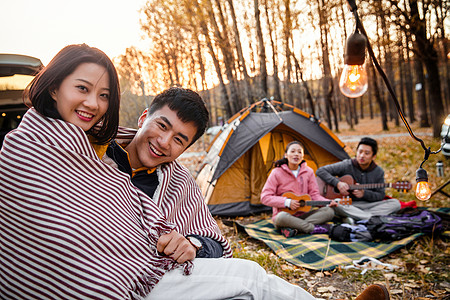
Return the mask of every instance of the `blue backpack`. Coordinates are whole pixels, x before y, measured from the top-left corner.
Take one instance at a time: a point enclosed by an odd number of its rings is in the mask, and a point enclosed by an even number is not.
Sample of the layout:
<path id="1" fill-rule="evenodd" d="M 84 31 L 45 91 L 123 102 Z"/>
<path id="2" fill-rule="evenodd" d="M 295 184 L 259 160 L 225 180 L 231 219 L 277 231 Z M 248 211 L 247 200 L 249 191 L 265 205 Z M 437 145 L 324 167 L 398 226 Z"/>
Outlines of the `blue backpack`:
<path id="1" fill-rule="evenodd" d="M 385 241 L 389 241 L 402 239 L 416 233 L 434 234 L 437 235 L 441 233 L 443 229 L 441 218 L 437 215 L 429 211 L 415 209 L 401 214 L 398 213 L 385 216 L 377 216 L 371 217 L 365 225 L 375 241 L 377 239 Z"/>

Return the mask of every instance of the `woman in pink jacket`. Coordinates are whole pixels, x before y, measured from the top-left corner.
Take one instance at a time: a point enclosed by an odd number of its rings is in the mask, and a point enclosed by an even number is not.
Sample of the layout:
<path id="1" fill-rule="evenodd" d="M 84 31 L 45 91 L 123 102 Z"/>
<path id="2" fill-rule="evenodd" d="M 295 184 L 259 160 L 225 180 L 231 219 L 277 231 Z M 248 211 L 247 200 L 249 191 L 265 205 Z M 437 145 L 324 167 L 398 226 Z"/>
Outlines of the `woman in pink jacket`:
<path id="1" fill-rule="evenodd" d="M 319 200 L 330 201 L 320 195 L 317 183 L 313 169 L 307 166 L 307 162 L 303 160 L 304 152 L 304 148 L 301 143 L 297 141 L 293 141 L 287 145 L 284 158 L 275 162 L 275 167 L 269 176 L 261 193 L 261 202 L 264 204 L 273 208 L 273 215 L 272 217 L 275 227 L 281 230 L 282 234 L 288 237 L 294 236 L 299 232 L 313 234 L 328 232 L 329 226 L 323 225 L 319 225 L 327 222 L 333 219 L 334 215 L 334 210 L 330 207 L 337 206 L 336 202 L 331 201 L 329 206 L 325 206 L 318 209 L 312 209 L 308 212 L 299 211 L 294 214 L 280 210 L 286 207 L 293 211 L 300 207 L 300 201 L 282 195 L 288 192 L 290 192 L 298 196 L 308 194 L 312 200 Z"/>

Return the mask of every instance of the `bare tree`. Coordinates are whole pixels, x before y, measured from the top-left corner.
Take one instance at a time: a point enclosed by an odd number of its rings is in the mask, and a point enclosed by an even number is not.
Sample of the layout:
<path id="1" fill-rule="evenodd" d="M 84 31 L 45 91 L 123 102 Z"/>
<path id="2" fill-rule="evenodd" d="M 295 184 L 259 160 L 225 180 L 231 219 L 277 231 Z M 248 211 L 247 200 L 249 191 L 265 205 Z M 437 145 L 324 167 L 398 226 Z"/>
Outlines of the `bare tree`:
<path id="1" fill-rule="evenodd" d="M 291 61 L 290 44 L 290 40 L 292 28 L 292 22 L 291 15 L 290 0 L 283 0 L 284 8 L 285 11 L 283 23 L 283 41 L 285 49 L 286 70 L 285 85 L 284 94 L 284 98 L 287 103 L 292 104 L 292 99 L 291 76 L 291 72 L 292 68 Z"/>
<path id="2" fill-rule="evenodd" d="M 266 58 L 264 42 L 260 18 L 259 2 L 258 0 L 254 0 L 254 8 L 255 12 L 254 12 L 256 23 L 256 29 L 258 40 L 259 57 L 260 65 L 260 88 L 262 93 L 261 97 L 266 97 L 268 89 L 267 84 L 267 77 Z"/>
<path id="3" fill-rule="evenodd" d="M 328 17 L 326 13 L 327 9 L 326 5 L 325 0 L 317 0 L 318 8 L 320 34 L 320 38 L 322 59 L 323 75 L 324 75 L 322 83 L 323 90 L 326 106 L 326 116 L 328 123 L 329 128 L 332 129 L 333 125 L 332 121 L 334 120 L 334 125 L 337 131 L 339 131 L 338 121 L 336 111 L 332 101 L 334 88 L 331 71 L 331 67 L 329 58 L 328 39 Z M 331 113 L 333 113 L 333 118 L 331 118 Z"/>
<path id="4" fill-rule="evenodd" d="M 409 30 L 415 36 L 414 45 L 414 49 L 418 57 L 425 67 L 427 71 L 428 77 L 426 88 L 428 93 L 433 133 L 434 137 L 439 137 L 441 123 L 444 118 L 444 114 L 443 103 L 441 93 L 441 85 L 438 66 L 438 56 L 434 41 L 434 34 L 427 35 L 427 30 L 430 29 L 428 25 L 427 17 L 432 7 L 428 1 L 424 1 L 419 4 L 417 0 L 409 0 L 409 8 L 405 9 L 400 8 L 397 1 L 390 0 L 392 14 L 395 14 L 402 23 L 400 23 L 405 30 Z"/>
<path id="5" fill-rule="evenodd" d="M 229 83 L 228 87 L 230 92 L 230 105 L 232 109 L 233 114 L 238 111 L 244 107 L 239 93 L 238 92 L 237 83 L 234 70 L 235 61 L 231 46 L 229 40 L 228 25 L 225 20 L 222 7 L 220 0 L 215 0 L 214 3 L 215 3 L 218 17 L 222 30 L 221 31 L 218 25 L 213 7 L 209 1 L 204 1 L 203 4 L 205 4 L 209 16 L 209 20 L 212 26 L 214 35 L 223 56 L 223 62 L 225 69 L 225 75 Z"/>
<path id="6" fill-rule="evenodd" d="M 237 21 L 233 3 L 233 0 L 226 0 L 230 8 L 231 18 L 232 18 L 233 26 L 235 41 L 236 48 L 238 56 L 238 63 L 239 69 L 242 73 L 244 77 L 244 81 L 246 98 L 244 102 L 247 107 L 253 98 L 252 87 L 251 89 L 250 81 L 251 81 L 248 73 L 245 59 L 243 53 Z"/>
<path id="7" fill-rule="evenodd" d="M 278 61 L 277 57 L 278 53 L 277 47 L 275 42 L 276 38 L 276 31 L 272 27 L 272 23 L 274 23 L 276 28 L 276 23 L 277 17 L 276 19 L 274 15 L 276 10 L 272 7 L 272 16 L 269 16 L 269 10 L 268 1 L 264 0 L 264 5 L 267 24 L 271 46 L 272 52 L 273 79 L 274 85 L 274 95 L 277 100 L 282 101 L 280 81 L 278 74 Z"/>
<path id="8" fill-rule="evenodd" d="M 206 18 L 197 0 L 195 0 L 196 14 L 197 18 L 199 18 L 199 24 L 203 35 L 206 41 L 207 46 L 210 55 L 213 60 L 214 65 L 219 81 L 219 85 L 220 91 L 221 101 L 224 107 L 225 107 L 226 117 L 231 117 L 233 114 L 233 110 L 231 106 L 231 102 L 223 79 L 222 74 L 221 67 L 213 46 L 209 33 L 209 30 L 206 22 Z"/>
<path id="9" fill-rule="evenodd" d="M 372 61 L 369 65 L 369 68 L 372 75 L 371 78 L 371 83 L 375 96 L 375 98 L 380 108 L 381 120 L 383 130 L 389 130 L 387 121 L 387 109 L 386 104 L 384 98 L 381 97 L 379 87 L 378 85 L 377 74 Z"/>

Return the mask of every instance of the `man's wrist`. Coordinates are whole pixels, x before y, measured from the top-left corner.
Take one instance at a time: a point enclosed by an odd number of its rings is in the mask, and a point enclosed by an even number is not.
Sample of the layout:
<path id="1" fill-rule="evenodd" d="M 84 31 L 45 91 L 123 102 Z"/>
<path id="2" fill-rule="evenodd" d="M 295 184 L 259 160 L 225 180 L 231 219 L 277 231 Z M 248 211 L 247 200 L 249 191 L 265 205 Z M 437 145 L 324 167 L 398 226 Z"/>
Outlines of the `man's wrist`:
<path id="1" fill-rule="evenodd" d="M 197 253 L 203 248 L 203 245 L 201 241 L 195 237 L 190 235 L 189 234 L 186 238 L 196 250 L 196 254 Z"/>

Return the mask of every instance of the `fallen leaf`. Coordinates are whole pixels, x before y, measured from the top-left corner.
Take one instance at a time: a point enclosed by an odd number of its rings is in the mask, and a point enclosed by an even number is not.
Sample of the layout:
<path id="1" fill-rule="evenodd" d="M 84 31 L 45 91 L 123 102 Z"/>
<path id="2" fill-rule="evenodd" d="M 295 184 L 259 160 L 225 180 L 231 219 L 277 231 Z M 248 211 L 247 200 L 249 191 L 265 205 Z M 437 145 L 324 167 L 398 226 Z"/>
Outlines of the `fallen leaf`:
<path id="1" fill-rule="evenodd" d="M 391 293 L 389 294 L 402 294 L 403 292 L 404 291 L 399 289 L 396 289 L 388 291 Z"/>
<path id="2" fill-rule="evenodd" d="M 421 288 L 422 286 L 416 283 L 405 283 L 404 285 L 405 287 L 414 288 Z"/>
<path id="3" fill-rule="evenodd" d="M 318 287 L 317 290 L 317 292 L 322 293 L 328 292 L 328 287 Z"/>
<path id="4" fill-rule="evenodd" d="M 416 268 L 416 270 L 425 274 L 428 274 L 430 270 L 430 268 L 429 267 L 425 267 L 422 265 L 418 265 Z"/>
<path id="5" fill-rule="evenodd" d="M 384 276 L 387 280 L 391 280 L 392 279 L 397 280 L 397 275 L 393 273 L 387 273 L 382 275 L 384 275 Z"/>
<path id="6" fill-rule="evenodd" d="M 323 273 L 319 272 L 317 274 L 316 272 L 316 277 L 323 278 L 324 277 Z"/>

